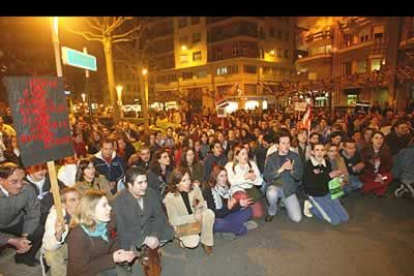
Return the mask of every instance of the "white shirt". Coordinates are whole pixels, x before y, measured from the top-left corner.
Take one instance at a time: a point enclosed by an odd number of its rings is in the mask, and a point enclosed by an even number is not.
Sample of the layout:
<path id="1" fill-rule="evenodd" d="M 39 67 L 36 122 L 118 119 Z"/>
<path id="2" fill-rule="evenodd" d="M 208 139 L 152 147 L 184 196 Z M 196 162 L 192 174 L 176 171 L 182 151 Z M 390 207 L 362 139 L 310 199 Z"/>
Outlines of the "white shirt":
<path id="1" fill-rule="evenodd" d="M 7 196 L 5 197 L 9 197 L 9 195 L 8 191 L 4 189 L 4 188 L 0 183 L 0 190 Z"/>
<path id="2" fill-rule="evenodd" d="M 250 161 L 251 167 L 247 164 L 243 166 L 239 164 L 236 165 L 233 171 L 233 162 L 228 162 L 225 167 L 228 175 L 228 180 L 231 185 L 232 194 L 237 191 L 243 190 L 245 189 L 249 189 L 253 187 L 253 185 L 257 186 L 261 186 L 263 182 L 260 172 L 255 162 Z M 251 168 L 257 177 L 255 180 L 245 179 L 244 176 Z"/>

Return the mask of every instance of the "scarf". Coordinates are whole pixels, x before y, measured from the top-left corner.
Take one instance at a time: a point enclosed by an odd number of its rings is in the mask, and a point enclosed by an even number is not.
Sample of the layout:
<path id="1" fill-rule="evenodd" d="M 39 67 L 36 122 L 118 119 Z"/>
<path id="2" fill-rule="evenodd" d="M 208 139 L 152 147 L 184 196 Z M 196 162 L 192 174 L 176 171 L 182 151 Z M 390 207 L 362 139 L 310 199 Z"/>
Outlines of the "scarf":
<path id="1" fill-rule="evenodd" d="M 218 210 L 223 208 L 223 203 L 222 198 L 227 199 L 229 199 L 231 196 L 230 190 L 228 186 L 224 187 L 220 185 L 217 184 L 211 189 L 212 193 L 216 208 Z"/>
<path id="2" fill-rule="evenodd" d="M 95 230 L 93 231 L 88 230 L 87 228 L 82 225 L 81 226 L 85 233 L 92 237 L 99 237 L 106 241 L 107 242 L 109 242 L 107 234 L 107 223 L 105 222 L 98 222 L 96 225 Z"/>

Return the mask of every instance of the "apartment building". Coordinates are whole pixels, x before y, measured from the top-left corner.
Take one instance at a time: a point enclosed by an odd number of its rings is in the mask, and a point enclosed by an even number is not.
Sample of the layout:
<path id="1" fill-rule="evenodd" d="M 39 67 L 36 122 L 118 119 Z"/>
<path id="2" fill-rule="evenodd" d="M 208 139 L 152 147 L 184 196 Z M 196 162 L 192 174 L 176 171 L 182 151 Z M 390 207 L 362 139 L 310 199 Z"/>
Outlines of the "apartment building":
<path id="1" fill-rule="evenodd" d="M 215 97 L 219 94 L 225 97 L 231 102 L 229 109 L 243 108 L 252 109 L 259 106 L 276 103 L 276 97 L 270 90 L 281 81 L 290 79 L 296 74 L 294 69 L 296 25 L 296 18 L 290 17 L 169 17 L 155 19 L 151 24 L 150 32 L 157 38 L 151 42 L 154 49 L 154 61 L 152 67 L 155 73 L 151 75 L 150 91 L 153 95 L 153 102 L 157 102 L 161 98 L 172 106 L 188 103 L 193 109 L 201 111 L 203 107 L 214 108 Z"/>
<path id="2" fill-rule="evenodd" d="M 388 102 L 400 107 L 403 103 L 401 93 L 394 73 L 397 69 L 399 50 L 402 17 L 318 17 L 299 19 L 299 26 L 303 27 L 298 44 L 298 48 L 301 52 L 296 62 L 296 69 L 305 77 L 304 81 L 315 88 L 312 92 L 317 95 L 314 100 L 316 106 L 343 108 L 354 106 L 357 101 L 371 102 L 378 101 L 382 104 Z"/>

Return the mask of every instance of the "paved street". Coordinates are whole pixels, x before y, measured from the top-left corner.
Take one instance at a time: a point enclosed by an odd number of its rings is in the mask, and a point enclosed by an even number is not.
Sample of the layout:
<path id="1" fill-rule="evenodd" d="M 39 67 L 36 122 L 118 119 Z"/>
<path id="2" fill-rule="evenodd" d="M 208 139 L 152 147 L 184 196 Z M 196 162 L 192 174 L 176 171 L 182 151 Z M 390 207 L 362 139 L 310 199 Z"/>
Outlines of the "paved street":
<path id="1" fill-rule="evenodd" d="M 252 230 L 247 237 L 241 238 L 234 241 L 216 240 L 213 257 L 206 257 L 200 247 L 194 250 L 181 250 L 171 243 L 164 248 L 163 259 L 163 276 L 193 276 L 203 275 L 228 276 L 232 275 L 243 276 L 261 275 L 272 276 L 313 276 L 345 276 L 349 275 L 376 276 L 382 275 L 391 276 L 414 276 L 414 202 L 407 199 L 396 199 L 389 197 L 379 199 L 371 196 L 361 197 L 357 195 L 352 195 L 345 200 L 345 206 L 351 217 L 350 223 L 336 227 L 331 226 L 313 219 L 306 218 L 298 224 L 289 221 L 283 209 L 271 223 L 266 223 L 262 220 L 258 229 Z M 26 275 L 41 276 L 40 269 L 29 269 L 22 265 L 15 265 L 12 261 L 12 254 L 7 254 L 0 259 L 0 271 L 5 276 L 22 276 Z"/>

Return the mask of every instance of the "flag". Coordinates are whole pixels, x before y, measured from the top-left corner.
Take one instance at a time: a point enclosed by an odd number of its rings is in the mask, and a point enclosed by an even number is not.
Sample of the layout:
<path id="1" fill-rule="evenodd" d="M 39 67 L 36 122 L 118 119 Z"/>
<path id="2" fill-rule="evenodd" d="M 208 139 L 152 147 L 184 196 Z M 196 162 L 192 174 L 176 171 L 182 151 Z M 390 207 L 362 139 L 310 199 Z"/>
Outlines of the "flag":
<path id="1" fill-rule="evenodd" d="M 215 102 L 216 108 L 223 108 L 229 105 L 229 104 L 228 100 L 223 97 L 220 93 L 216 93 Z"/>

